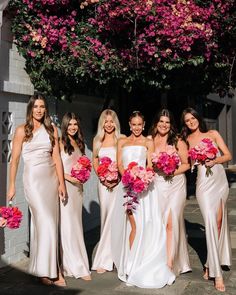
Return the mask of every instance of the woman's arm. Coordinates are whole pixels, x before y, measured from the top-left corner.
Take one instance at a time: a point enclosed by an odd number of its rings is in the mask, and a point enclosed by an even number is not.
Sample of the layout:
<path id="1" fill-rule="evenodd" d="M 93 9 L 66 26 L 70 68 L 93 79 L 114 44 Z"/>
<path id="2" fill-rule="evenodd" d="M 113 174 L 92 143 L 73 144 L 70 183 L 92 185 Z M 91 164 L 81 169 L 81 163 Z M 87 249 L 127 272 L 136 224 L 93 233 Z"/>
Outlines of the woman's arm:
<path id="1" fill-rule="evenodd" d="M 12 150 L 10 166 L 9 179 L 9 186 L 7 196 L 7 200 L 9 201 L 14 198 L 15 194 L 15 184 L 16 176 L 18 168 L 21 152 L 24 138 L 25 134 L 24 129 L 24 125 L 22 125 L 18 127 L 17 128 L 14 135 L 12 143 Z"/>
<path id="2" fill-rule="evenodd" d="M 59 147 L 58 132 L 56 127 L 54 125 L 54 132 L 55 144 L 53 148 L 52 155 L 53 160 L 56 166 L 56 170 L 59 182 L 59 186 L 58 190 L 60 198 L 63 200 L 66 196 L 66 190 L 64 178 L 64 174 L 62 162 L 60 155 Z"/>
<path id="3" fill-rule="evenodd" d="M 153 152 L 154 154 L 154 143 L 152 139 L 148 137 L 149 138 L 146 138 L 147 155 L 147 166 L 148 168 L 152 168 L 152 157 L 151 159 Z"/>
<path id="4" fill-rule="evenodd" d="M 122 148 L 124 145 L 127 139 L 125 138 L 120 138 L 119 140 L 118 138 L 117 147 L 117 163 L 118 169 L 121 175 L 122 176 L 124 172 L 124 168 L 122 160 Z"/>
<path id="5" fill-rule="evenodd" d="M 74 177 L 73 177 L 70 175 L 65 173 L 64 170 L 64 166 L 63 168 L 64 175 L 64 179 L 74 184 L 81 184 L 81 182 Z M 61 139 L 59 139 L 59 152 L 61 153 L 62 150 L 64 150 L 64 146 Z M 62 161 L 62 166 L 63 166 L 63 162 Z"/>
<path id="6" fill-rule="evenodd" d="M 232 158 L 232 156 L 229 150 L 222 137 L 219 133 L 219 132 L 215 130 L 210 130 L 209 133 L 217 145 L 222 154 L 221 156 L 217 157 L 213 160 L 208 161 L 206 162 L 206 166 L 212 167 L 213 166 L 216 164 L 221 164 L 230 161 Z"/>
<path id="7" fill-rule="evenodd" d="M 98 151 L 96 151 L 95 139 L 94 137 L 93 144 L 93 148 L 92 161 L 93 167 L 96 174 L 97 174 L 97 171 L 99 164 Z"/>
<path id="8" fill-rule="evenodd" d="M 174 175 L 178 175 L 183 173 L 190 169 L 190 165 L 188 161 L 188 150 L 187 145 L 183 140 L 179 139 L 177 144 L 178 152 L 181 161 L 181 165 L 178 168 L 174 173 Z"/>
<path id="9" fill-rule="evenodd" d="M 180 158 L 181 163 L 178 169 L 175 170 L 174 175 L 178 175 L 183 173 L 187 171 L 190 167 L 190 165 L 188 159 L 188 149 L 187 145 L 183 140 L 179 139 L 177 145 L 178 150 L 178 154 Z"/>

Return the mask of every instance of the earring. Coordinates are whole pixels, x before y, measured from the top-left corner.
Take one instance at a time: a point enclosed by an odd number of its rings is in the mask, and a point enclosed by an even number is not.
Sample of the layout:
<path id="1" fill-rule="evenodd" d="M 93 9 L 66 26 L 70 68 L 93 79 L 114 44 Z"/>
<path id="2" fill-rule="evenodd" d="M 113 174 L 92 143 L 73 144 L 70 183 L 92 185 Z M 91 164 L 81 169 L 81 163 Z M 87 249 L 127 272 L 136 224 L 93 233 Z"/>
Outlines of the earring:
<path id="1" fill-rule="evenodd" d="M 143 129 L 144 131 L 144 126 Z"/>

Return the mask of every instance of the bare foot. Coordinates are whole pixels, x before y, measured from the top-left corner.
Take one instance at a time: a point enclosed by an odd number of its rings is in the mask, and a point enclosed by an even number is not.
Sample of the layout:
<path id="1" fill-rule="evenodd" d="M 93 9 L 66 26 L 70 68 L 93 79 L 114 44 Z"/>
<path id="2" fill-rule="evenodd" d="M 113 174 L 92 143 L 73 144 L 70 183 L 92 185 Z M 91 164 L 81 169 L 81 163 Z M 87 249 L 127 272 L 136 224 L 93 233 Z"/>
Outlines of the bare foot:
<path id="1" fill-rule="evenodd" d="M 209 269 L 207 268 L 205 268 L 203 277 L 205 280 L 209 280 Z"/>
<path id="2" fill-rule="evenodd" d="M 102 268 L 98 268 L 100 269 L 97 269 L 97 273 L 100 274 L 102 274 L 106 272 L 106 270 Z"/>
<path id="3" fill-rule="evenodd" d="M 173 262 L 172 261 L 168 261 L 168 263 L 167 264 L 170 270 L 173 270 Z"/>
<path id="4" fill-rule="evenodd" d="M 92 280 L 91 276 L 89 274 L 88 276 L 84 276 L 80 278 L 84 280 L 86 281 L 88 281 Z"/>
<path id="5" fill-rule="evenodd" d="M 216 277 L 215 280 L 215 286 L 216 290 L 220 291 L 221 292 L 225 292 L 225 287 L 224 282 L 222 277 Z"/>
<path id="6" fill-rule="evenodd" d="M 53 285 L 53 281 L 51 280 L 47 277 L 41 277 L 40 280 L 42 284 L 48 286 Z"/>

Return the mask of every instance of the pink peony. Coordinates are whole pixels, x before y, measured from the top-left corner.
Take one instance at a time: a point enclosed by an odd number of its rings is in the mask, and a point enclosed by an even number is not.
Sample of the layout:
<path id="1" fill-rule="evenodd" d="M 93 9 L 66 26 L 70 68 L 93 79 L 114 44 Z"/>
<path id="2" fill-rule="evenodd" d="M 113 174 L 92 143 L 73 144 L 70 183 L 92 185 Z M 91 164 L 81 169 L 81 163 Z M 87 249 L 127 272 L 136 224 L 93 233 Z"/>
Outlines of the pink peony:
<path id="1" fill-rule="evenodd" d="M 218 150 L 213 143 L 213 141 L 212 140 L 208 138 L 205 138 L 201 140 L 199 144 L 189 150 L 189 157 L 194 163 L 191 170 L 193 171 L 194 167 L 195 166 L 199 164 L 204 165 L 205 165 L 206 161 L 208 160 L 212 160 L 216 158 L 218 151 Z M 206 176 L 212 175 L 213 173 L 210 167 L 206 167 Z"/>
<path id="2" fill-rule="evenodd" d="M 139 202 L 138 198 L 141 193 L 147 189 L 149 185 L 153 180 L 155 175 L 153 170 L 149 168 L 145 168 L 137 165 L 139 164 L 135 162 L 131 162 L 125 170 L 123 175 L 122 178 L 122 182 L 126 190 L 127 191 L 125 196 L 127 200 L 124 204 L 126 207 L 127 212 L 128 211 L 132 210 L 131 211 L 136 209 L 136 206 Z"/>
<path id="3" fill-rule="evenodd" d="M 91 172 L 92 167 L 90 159 L 83 155 L 77 161 L 75 165 L 74 164 L 71 170 L 71 176 L 75 178 L 81 182 L 82 183 L 84 183 L 89 179 Z"/>

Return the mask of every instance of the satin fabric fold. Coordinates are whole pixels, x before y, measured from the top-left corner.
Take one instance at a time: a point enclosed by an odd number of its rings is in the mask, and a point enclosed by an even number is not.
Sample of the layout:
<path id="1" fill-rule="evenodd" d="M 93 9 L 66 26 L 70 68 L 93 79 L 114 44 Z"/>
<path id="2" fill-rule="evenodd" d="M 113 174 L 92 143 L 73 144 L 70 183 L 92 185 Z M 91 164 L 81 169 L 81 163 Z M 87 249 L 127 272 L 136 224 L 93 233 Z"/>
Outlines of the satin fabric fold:
<path id="1" fill-rule="evenodd" d="M 231 265 L 232 258 L 230 236 L 229 231 L 227 209 L 227 202 L 229 191 L 229 187 L 224 168 L 221 164 L 216 164 L 211 169 L 214 175 L 206 176 L 206 167 L 203 165 L 198 165 L 197 181 L 196 186 L 196 197 L 198 201 L 202 215 L 203 215 L 205 226 L 205 230 L 207 246 L 207 260 L 205 266 L 209 268 L 209 277 L 221 277 L 222 275 L 221 265 Z M 220 235 L 218 235 L 217 217 L 220 206 L 222 206 L 222 221 Z"/>
<path id="2" fill-rule="evenodd" d="M 175 281 L 175 276 L 170 270 L 167 265 L 166 244 L 166 236 L 164 224 L 162 222 L 161 213 L 157 198 L 153 191 L 153 186 L 150 186 L 149 190 L 141 195 L 139 204 L 133 214 L 136 222 L 136 234 L 131 250 L 129 244 L 130 224 L 127 218 L 123 204 L 125 201 L 124 196 L 125 192 L 121 184 L 119 186 L 119 195 L 117 198 L 114 211 L 112 225 L 112 249 L 113 257 L 118 273 L 118 278 L 128 284 L 143 288 L 162 288 L 167 284 L 171 285 Z M 122 150 L 122 158 L 124 167 L 127 167 L 130 162 L 135 161 L 141 166 L 146 167 L 146 147 L 142 146 L 125 146 Z"/>
<path id="3" fill-rule="evenodd" d="M 111 247 L 111 223 L 116 197 L 117 197 L 118 187 L 114 187 L 112 191 L 108 191 L 106 185 L 105 187 L 100 181 L 98 184 L 98 195 L 100 207 L 101 223 L 100 238 L 94 258 L 92 268 L 92 270 L 96 270 L 101 268 L 112 272 L 114 264 L 112 256 Z M 116 161 L 116 147 L 101 147 L 98 154 L 99 158 L 105 157 L 109 157 L 112 161 Z"/>
<path id="4" fill-rule="evenodd" d="M 51 154 L 52 148 L 48 133 L 46 132 L 45 127 L 42 125 L 37 131 L 33 133 L 33 138 L 29 141 L 23 143 L 22 152 L 24 162 L 23 185 L 24 183 L 25 196 L 28 203 L 31 215 L 30 228 L 30 253 L 29 272 L 35 276 L 42 277 L 56 278 L 58 274 L 58 199 L 58 180 L 54 163 Z"/>
<path id="5" fill-rule="evenodd" d="M 88 259 L 84 241 L 82 218 L 83 194 L 83 188 L 82 184 L 76 185 L 66 180 L 66 187 L 68 196 L 68 200 L 65 204 L 60 201 L 60 231 L 61 243 L 62 265 L 62 269 L 65 276 L 72 276 L 78 278 L 90 275 Z M 61 152 L 61 156 L 65 173 L 70 175 L 72 167 L 76 162 L 82 154 L 78 147 L 77 147 L 71 155 L 67 154 L 62 150 Z"/>
<path id="6" fill-rule="evenodd" d="M 155 188 L 156 196 L 160 205 L 163 221 L 166 228 L 167 225 L 169 214 L 171 214 L 172 224 L 171 251 L 171 256 L 173 260 L 173 270 L 176 276 L 177 275 L 191 270 L 187 246 L 186 233 L 184 220 L 183 213 L 186 201 L 186 178 L 184 174 L 181 174 L 173 177 L 171 181 L 165 180 L 163 176 L 156 174 L 155 181 Z"/>

